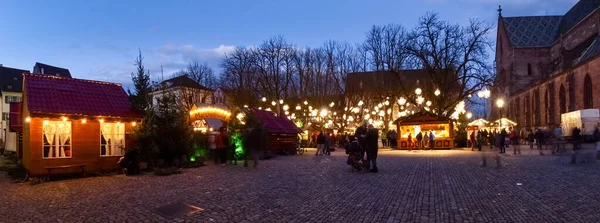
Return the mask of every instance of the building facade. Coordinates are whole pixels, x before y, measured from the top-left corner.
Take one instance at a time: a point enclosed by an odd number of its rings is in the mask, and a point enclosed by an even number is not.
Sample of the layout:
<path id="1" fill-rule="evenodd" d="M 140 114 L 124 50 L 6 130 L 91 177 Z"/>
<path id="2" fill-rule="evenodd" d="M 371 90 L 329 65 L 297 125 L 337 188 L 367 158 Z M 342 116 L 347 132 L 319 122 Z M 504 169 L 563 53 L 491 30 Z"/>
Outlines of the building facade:
<path id="1" fill-rule="evenodd" d="M 496 78 L 492 92 L 492 101 L 494 105 L 491 114 L 492 118 L 506 117 L 517 122 L 519 126 L 526 128 L 551 127 L 560 124 L 560 117 L 562 113 L 589 108 L 600 108 L 600 97 L 593 96 L 600 94 L 600 1 L 594 0 L 580 0 L 565 15 L 553 16 L 537 16 L 503 17 L 501 7 L 499 11 L 496 50 Z M 498 108 L 495 103 L 498 99 L 502 99 L 506 102 L 502 108 Z"/>

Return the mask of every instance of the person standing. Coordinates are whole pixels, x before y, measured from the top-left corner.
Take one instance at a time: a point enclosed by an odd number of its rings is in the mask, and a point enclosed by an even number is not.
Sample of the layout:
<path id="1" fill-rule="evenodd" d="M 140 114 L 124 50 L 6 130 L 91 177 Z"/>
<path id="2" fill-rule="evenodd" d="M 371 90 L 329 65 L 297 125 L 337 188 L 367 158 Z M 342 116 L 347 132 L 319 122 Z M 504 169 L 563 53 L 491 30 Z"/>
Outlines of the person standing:
<path id="1" fill-rule="evenodd" d="M 573 142 L 573 149 L 576 150 L 581 149 L 581 130 L 577 127 L 575 127 L 572 132 Z"/>
<path id="2" fill-rule="evenodd" d="M 412 150 L 413 141 L 412 140 L 412 133 L 409 133 L 407 140 L 408 151 L 411 152 Z"/>
<path id="3" fill-rule="evenodd" d="M 377 173 L 378 171 L 376 160 L 377 159 L 378 147 L 378 129 L 374 128 L 373 125 L 369 125 L 369 129 L 366 137 L 367 145 L 367 162 L 370 166 L 371 167 L 370 172 Z"/>
<path id="4" fill-rule="evenodd" d="M 381 136 L 382 146 L 384 147 L 388 146 L 387 139 L 387 133 L 386 131 L 382 131 Z"/>
<path id="5" fill-rule="evenodd" d="M 429 141 L 430 145 L 429 145 L 431 150 L 433 150 L 435 146 L 435 142 L 434 141 L 435 137 L 432 131 L 430 131 L 429 134 Z"/>
<path id="6" fill-rule="evenodd" d="M 430 144 L 429 143 L 429 136 L 427 132 L 425 130 L 423 137 L 423 146 L 425 149 L 425 150 L 429 148 Z"/>
<path id="7" fill-rule="evenodd" d="M 597 152 L 596 157 L 598 159 L 600 159 L 600 127 L 599 129 L 600 124 L 598 124 L 595 128 L 594 133 L 593 133 L 596 151 Z"/>
<path id="8" fill-rule="evenodd" d="M 332 146 L 332 137 L 329 133 L 325 133 L 325 137 L 324 154 L 326 155 L 330 155 L 330 146 Z"/>
<path id="9" fill-rule="evenodd" d="M 500 132 L 501 139 L 501 143 L 500 147 L 501 149 L 501 153 L 506 153 L 506 143 L 507 133 L 505 129 L 502 129 L 501 134 Z"/>
<path id="10" fill-rule="evenodd" d="M 483 136 L 483 132 L 481 131 L 479 131 L 476 137 L 476 143 L 478 150 L 478 151 L 482 151 L 482 145 L 484 140 Z"/>
<path id="11" fill-rule="evenodd" d="M 423 145 L 422 144 L 423 135 L 422 132 L 419 132 L 416 137 L 416 139 L 418 146 L 418 150 L 421 150 Z"/>
<path id="12" fill-rule="evenodd" d="M 325 148 L 325 142 L 326 140 L 324 135 L 322 131 L 321 130 L 317 137 L 317 150 L 315 154 L 315 155 L 319 155 L 319 151 L 321 151 L 321 155 L 325 153 L 324 146 Z"/>
<path id="13" fill-rule="evenodd" d="M 368 132 L 367 125 L 367 121 L 363 121 L 362 125 L 355 130 L 355 134 L 354 135 L 359 144 L 360 147 L 362 147 L 360 156 L 364 158 L 364 152 L 366 148 L 366 136 Z"/>

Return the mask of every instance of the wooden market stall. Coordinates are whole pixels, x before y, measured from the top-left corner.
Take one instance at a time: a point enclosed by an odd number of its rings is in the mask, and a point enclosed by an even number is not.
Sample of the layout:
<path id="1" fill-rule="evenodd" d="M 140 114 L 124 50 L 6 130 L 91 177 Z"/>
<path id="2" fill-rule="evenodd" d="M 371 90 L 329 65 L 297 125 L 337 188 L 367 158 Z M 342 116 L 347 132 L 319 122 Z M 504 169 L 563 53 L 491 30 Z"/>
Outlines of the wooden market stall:
<path id="1" fill-rule="evenodd" d="M 416 137 L 419 132 L 427 133 L 429 136 L 429 132 L 433 132 L 435 138 L 433 145 L 434 149 L 448 149 L 454 147 L 454 128 L 451 119 L 433 114 L 428 112 L 421 112 L 408 116 L 399 118 L 393 123 L 397 125 L 398 139 L 398 149 L 407 149 L 410 147 L 415 148 L 416 142 Z M 412 140 L 408 142 L 408 136 L 410 135 Z"/>
<path id="2" fill-rule="evenodd" d="M 298 143 L 298 134 L 305 132 L 299 128 L 290 120 L 285 116 L 276 116 L 275 113 L 269 111 L 250 109 L 250 112 L 261 122 L 266 133 L 266 140 L 265 153 L 275 153 L 296 154 L 296 147 Z"/>
<path id="3" fill-rule="evenodd" d="M 509 119 L 505 118 L 502 118 L 490 123 L 491 129 L 492 131 L 496 130 L 497 131 L 501 131 L 502 129 L 506 129 L 507 132 L 509 129 L 510 128 L 515 128 L 517 125 L 517 123 Z"/>
<path id="4" fill-rule="evenodd" d="M 23 78 L 23 93 L 22 112 L 19 118 L 24 120 L 22 125 L 23 165 L 28 171 L 30 176 L 38 176 L 53 173 L 85 172 L 106 170 L 118 168 L 117 162 L 134 143 L 131 137 L 131 130 L 141 119 L 142 115 L 134 111 L 128 96 L 121 85 L 112 83 L 34 74 L 25 74 Z"/>
<path id="5" fill-rule="evenodd" d="M 485 130 L 489 131 L 490 130 L 489 123 L 487 120 L 481 118 L 476 120 L 475 120 L 467 124 L 467 139 L 470 139 L 468 138 L 472 132 L 476 132 Z"/>

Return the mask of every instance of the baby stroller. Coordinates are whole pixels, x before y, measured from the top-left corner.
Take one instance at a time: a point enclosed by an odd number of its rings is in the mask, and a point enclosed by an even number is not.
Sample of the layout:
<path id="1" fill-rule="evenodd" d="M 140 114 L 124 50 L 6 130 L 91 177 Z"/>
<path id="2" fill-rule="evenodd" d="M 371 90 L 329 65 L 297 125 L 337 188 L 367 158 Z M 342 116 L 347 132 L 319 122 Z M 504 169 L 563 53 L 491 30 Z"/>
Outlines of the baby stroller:
<path id="1" fill-rule="evenodd" d="M 362 147 L 355 140 L 347 145 L 346 152 L 349 155 L 347 160 L 347 164 L 351 166 L 352 170 L 352 172 L 356 171 L 361 172 L 368 171 L 368 166 L 366 160 L 360 155 L 362 150 Z"/>
<path id="2" fill-rule="evenodd" d="M 124 175 L 128 176 L 126 175 L 138 174 L 140 173 L 139 164 L 138 159 L 137 161 L 138 152 L 135 150 L 129 150 L 124 156 L 119 159 L 118 163 L 122 169 Z"/>

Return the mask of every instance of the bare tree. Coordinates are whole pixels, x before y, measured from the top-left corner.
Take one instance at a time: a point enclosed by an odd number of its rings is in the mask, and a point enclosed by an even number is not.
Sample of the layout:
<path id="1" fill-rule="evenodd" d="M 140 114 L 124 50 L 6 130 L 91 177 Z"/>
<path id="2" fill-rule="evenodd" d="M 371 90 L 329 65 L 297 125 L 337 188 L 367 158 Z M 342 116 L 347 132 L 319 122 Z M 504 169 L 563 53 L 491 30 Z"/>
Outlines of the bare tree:
<path id="1" fill-rule="evenodd" d="M 427 70 L 428 78 L 419 84 L 421 88 L 426 89 L 422 94 L 436 100 L 431 107 L 443 115 L 451 116 L 456 105 L 462 101 L 469 100 L 470 95 L 474 94 L 486 84 L 493 81 L 492 67 L 487 50 L 491 48 L 493 42 L 486 37 L 492 30 L 492 26 L 477 20 L 471 20 L 467 26 L 453 25 L 446 21 L 441 21 L 437 14 L 429 13 L 420 19 L 418 25 L 408 35 L 408 40 L 405 50 L 414 61 L 419 62 L 412 67 Z M 415 103 L 415 97 L 410 97 L 415 89 L 407 85 L 401 85 L 402 92 L 411 103 Z M 400 75 L 401 70 L 395 68 L 393 71 Z M 434 94 L 436 89 L 440 90 L 439 97 Z"/>
<path id="2" fill-rule="evenodd" d="M 197 82 L 198 83 L 204 86 L 209 88 L 214 89 L 219 86 L 218 85 L 218 80 L 215 75 L 213 69 L 206 63 L 201 63 L 198 61 L 193 61 L 188 64 L 188 65 L 185 71 L 189 76 L 191 78 Z"/>
<path id="3" fill-rule="evenodd" d="M 220 86 L 228 90 L 229 98 L 233 99 L 233 104 L 241 107 L 244 105 L 254 105 L 258 96 L 259 89 L 256 84 L 256 66 L 255 68 L 256 59 L 253 50 L 245 47 L 237 47 L 234 51 L 225 55 L 222 64 L 223 72 L 220 81 Z"/>

